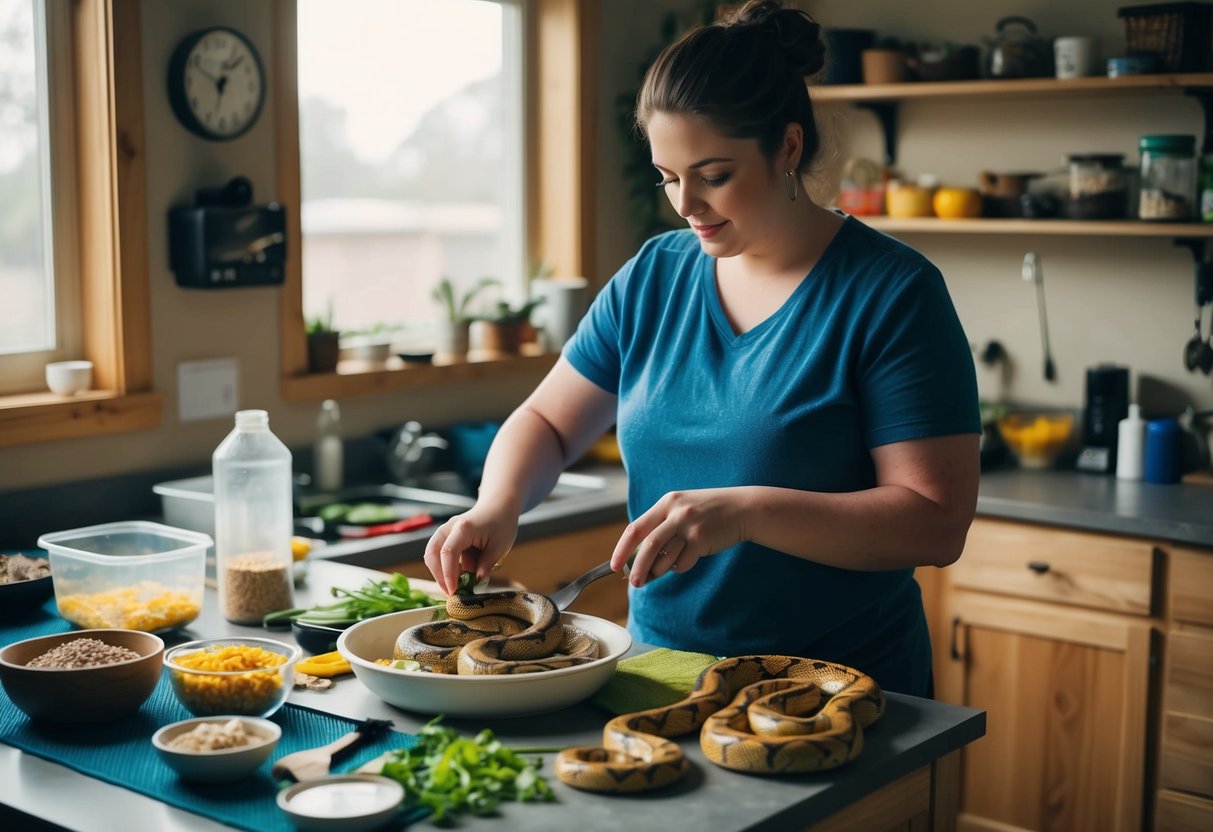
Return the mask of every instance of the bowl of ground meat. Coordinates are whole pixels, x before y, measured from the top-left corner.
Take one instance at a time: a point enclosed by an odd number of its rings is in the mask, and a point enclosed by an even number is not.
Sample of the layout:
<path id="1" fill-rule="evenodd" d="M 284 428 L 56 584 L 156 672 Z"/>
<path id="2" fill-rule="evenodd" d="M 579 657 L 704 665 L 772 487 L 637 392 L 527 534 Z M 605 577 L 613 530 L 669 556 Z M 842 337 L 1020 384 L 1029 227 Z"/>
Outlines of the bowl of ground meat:
<path id="1" fill-rule="evenodd" d="M 53 584 L 49 562 L 45 552 L 41 550 L 0 553 L 0 618 L 11 620 L 27 617 L 44 604 L 53 594 Z"/>
<path id="2" fill-rule="evenodd" d="M 75 631 L 17 641 L 0 649 L 0 682 L 10 699 L 28 716 L 37 722 L 60 725 L 89 724 L 117 721 L 135 713 L 151 695 L 161 677 L 164 643 L 157 635 L 137 631 L 100 629 Z"/>

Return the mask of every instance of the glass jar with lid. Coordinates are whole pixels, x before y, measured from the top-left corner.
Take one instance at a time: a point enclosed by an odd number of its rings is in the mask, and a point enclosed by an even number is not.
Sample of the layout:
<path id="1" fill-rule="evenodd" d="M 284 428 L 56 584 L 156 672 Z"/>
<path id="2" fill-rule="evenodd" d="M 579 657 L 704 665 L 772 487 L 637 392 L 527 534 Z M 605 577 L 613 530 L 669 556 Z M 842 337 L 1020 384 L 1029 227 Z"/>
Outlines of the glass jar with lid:
<path id="1" fill-rule="evenodd" d="M 1128 209 L 1128 189 L 1130 177 L 1124 167 L 1124 154 L 1071 154 L 1066 157 L 1069 174 L 1069 196 L 1066 205 L 1066 214 L 1069 218 L 1087 220 L 1124 218 Z"/>
<path id="2" fill-rule="evenodd" d="M 1139 144 L 1141 163 L 1139 208 L 1138 215 L 1142 220 L 1181 221 L 1191 220 L 1195 213 L 1196 165 L 1195 163 L 1195 135 L 1147 135 L 1141 137 Z"/>

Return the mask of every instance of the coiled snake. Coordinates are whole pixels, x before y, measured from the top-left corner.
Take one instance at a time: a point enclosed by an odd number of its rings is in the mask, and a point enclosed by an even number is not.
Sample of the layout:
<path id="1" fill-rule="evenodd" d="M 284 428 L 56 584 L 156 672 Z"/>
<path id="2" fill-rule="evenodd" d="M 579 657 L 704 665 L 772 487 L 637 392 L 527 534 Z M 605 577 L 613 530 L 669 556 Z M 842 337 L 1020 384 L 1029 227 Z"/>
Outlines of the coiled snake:
<path id="1" fill-rule="evenodd" d="M 547 597 L 537 593 L 512 590 L 479 594 L 454 594 L 446 600 L 448 620 L 418 624 L 403 631 L 396 640 L 393 659 L 413 659 L 432 672 L 467 675 L 531 673 L 579 665 L 597 659 L 599 652 L 598 640 L 587 632 L 562 621 L 560 612 Z"/>
<path id="2" fill-rule="evenodd" d="M 681 747 L 668 739 L 700 729 L 700 745 L 708 760 L 724 768 L 754 774 L 785 774 L 829 770 L 857 757 L 863 748 L 863 730 L 883 715 L 886 699 L 873 678 L 843 665 L 790 656 L 752 655 L 723 659 L 704 670 L 688 698 L 667 706 L 615 717 L 603 729 L 603 745 L 562 749 L 556 760 L 555 773 L 566 784 L 588 791 L 612 793 L 647 791 L 671 784 L 683 777 L 688 765 Z"/>

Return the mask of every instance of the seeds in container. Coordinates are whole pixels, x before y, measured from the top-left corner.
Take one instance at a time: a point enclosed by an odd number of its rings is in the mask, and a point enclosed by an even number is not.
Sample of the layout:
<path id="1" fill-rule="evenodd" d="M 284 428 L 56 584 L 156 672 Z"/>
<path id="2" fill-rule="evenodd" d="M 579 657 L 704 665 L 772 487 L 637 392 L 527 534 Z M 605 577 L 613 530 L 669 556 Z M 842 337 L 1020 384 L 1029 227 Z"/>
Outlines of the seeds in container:
<path id="1" fill-rule="evenodd" d="M 27 667 L 74 669 L 111 664 L 140 658 L 140 654 L 127 648 L 106 643 L 96 638 L 82 637 L 65 642 L 27 662 Z"/>
<path id="2" fill-rule="evenodd" d="M 237 623 L 260 623 L 265 614 L 293 607 L 293 577 L 288 567 L 269 555 L 247 555 L 231 559 L 227 564 L 222 576 L 223 615 L 230 621 Z"/>

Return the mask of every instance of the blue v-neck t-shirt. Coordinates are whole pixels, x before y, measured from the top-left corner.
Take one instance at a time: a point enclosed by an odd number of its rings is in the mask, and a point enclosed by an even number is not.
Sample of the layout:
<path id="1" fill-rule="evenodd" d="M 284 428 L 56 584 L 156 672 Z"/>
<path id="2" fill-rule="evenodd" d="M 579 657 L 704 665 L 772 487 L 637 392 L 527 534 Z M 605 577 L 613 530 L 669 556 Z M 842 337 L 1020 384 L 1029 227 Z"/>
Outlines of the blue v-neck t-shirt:
<path id="1" fill-rule="evenodd" d="M 628 516 L 637 518 L 668 491 L 754 485 L 836 493 L 866 490 L 876 485 L 871 449 L 888 443 L 981 431 L 975 374 L 969 345 L 938 269 L 913 249 L 848 217 L 815 265 L 776 312 L 752 329 L 738 335 L 728 322 L 716 288 L 715 259 L 705 254 L 691 230 L 668 232 L 649 241 L 601 290 L 563 354 L 576 370 L 593 383 L 618 397 L 617 434 L 628 477 Z M 746 541 L 704 559 L 684 574 L 671 573 L 630 592 L 629 629 L 641 642 L 722 656 L 762 653 L 796 655 L 844 663 L 870 673 L 884 688 L 919 695 L 930 690 L 930 641 L 913 570 L 857 571 L 819 564 Z"/>

